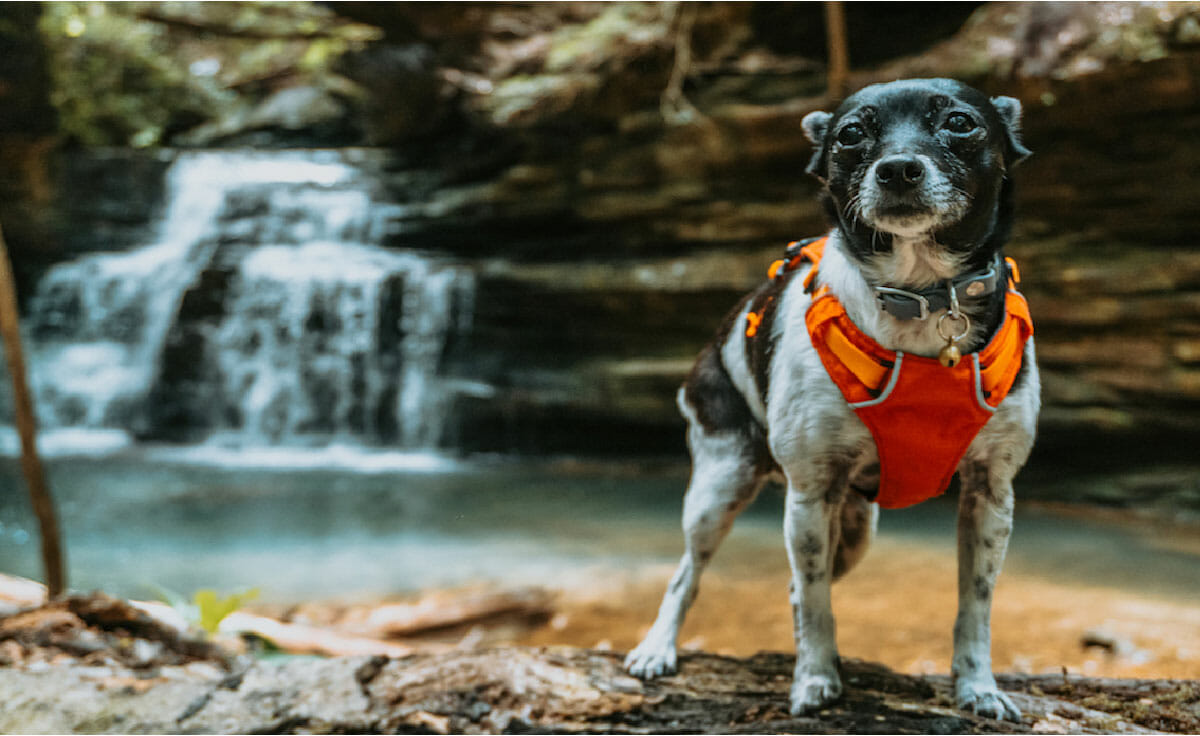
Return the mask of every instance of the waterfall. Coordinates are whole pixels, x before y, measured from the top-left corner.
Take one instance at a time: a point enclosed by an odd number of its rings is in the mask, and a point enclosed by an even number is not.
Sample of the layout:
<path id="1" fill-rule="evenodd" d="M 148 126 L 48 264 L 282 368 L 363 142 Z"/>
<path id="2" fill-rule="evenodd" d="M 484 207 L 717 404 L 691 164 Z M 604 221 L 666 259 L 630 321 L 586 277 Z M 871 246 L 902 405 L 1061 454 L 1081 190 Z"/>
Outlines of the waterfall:
<path id="1" fill-rule="evenodd" d="M 469 327 L 473 281 L 469 270 L 426 255 L 383 247 L 389 210 L 376 182 L 337 151 L 207 151 L 180 153 L 168 172 L 165 207 L 153 243 L 126 252 L 90 254 L 53 267 L 38 281 L 27 322 L 41 426 L 50 431 L 134 432 L 145 439 L 179 436 L 186 429 L 146 417 L 170 416 L 172 424 L 193 424 L 224 447 L 311 447 L 334 443 L 429 449 L 442 444 L 455 385 L 443 374 L 447 344 Z M 201 318 L 189 313 L 187 305 L 195 299 L 220 302 Z M 172 350 L 186 359 L 166 360 Z M 179 377 L 181 361 L 189 376 Z"/>
<path id="2" fill-rule="evenodd" d="M 167 188 L 167 203 L 155 243 L 128 253 L 96 253 L 51 268 L 39 282 L 31 310 L 35 370 L 33 374 L 42 426 L 99 428 L 128 422 L 132 405 L 152 380 L 156 357 L 171 322 L 176 302 L 201 268 L 215 241 L 206 237 L 225 199 L 225 171 L 217 158 L 184 156 L 169 170 Z"/>
<path id="3" fill-rule="evenodd" d="M 237 398 L 241 439 L 251 444 L 297 443 L 311 437 L 374 438 L 396 435 L 402 447 L 425 448 L 437 446 L 448 409 L 446 388 L 437 375 L 443 346 L 454 324 L 463 278 L 458 269 L 434 267 L 426 258 L 348 243 L 320 241 L 294 246 L 264 246 L 256 249 L 241 263 L 230 304 L 234 318 L 225 320 L 214 339 L 225 395 Z"/>

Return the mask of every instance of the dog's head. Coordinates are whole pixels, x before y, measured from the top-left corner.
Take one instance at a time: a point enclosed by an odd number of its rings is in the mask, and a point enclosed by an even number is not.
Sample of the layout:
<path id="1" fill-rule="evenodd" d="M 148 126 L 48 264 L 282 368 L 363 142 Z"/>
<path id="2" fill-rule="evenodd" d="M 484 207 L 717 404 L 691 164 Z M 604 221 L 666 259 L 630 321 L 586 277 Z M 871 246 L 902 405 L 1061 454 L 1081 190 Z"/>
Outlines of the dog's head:
<path id="1" fill-rule="evenodd" d="M 989 97 L 967 85 L 948 79 L 920 79 L 868 86 L 846 99 L 834 113 L 812 112 L 803 119 L 804 132 L 817 147 L 808 170 L 825 184 L 828 211 L 846 237 L 852 255 L 865 262 L 877 251 L 890 250 L 893 236 L 912 237 L 931 236 L 929 240 L 973 267 L 984 264 L 1008 237 L 1013 203 L 1009 169 L 1030 153 L 1019 141 L 1020 102 L 1010 97 Z"/>

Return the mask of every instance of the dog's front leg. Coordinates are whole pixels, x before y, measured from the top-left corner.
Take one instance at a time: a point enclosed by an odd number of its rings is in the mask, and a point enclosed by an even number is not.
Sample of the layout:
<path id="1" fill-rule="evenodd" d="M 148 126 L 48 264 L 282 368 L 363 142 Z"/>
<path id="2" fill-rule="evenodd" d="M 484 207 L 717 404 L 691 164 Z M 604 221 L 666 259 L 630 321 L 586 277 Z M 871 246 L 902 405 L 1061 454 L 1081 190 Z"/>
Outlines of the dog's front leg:
<path id="1" fill-rule="evenodd" d="M 821 708 L 839 697 L 842 691 L 831 601 L 832 553 L 837 543 L 838 504 L 844 491 L 845 469 L 826 467 L 808 469 L 797 478 L 789 472 L 785 512 L 785 538 L 792 572 L 791 599 L 793 608 L 796 660 L 790 698 L 792 715 L 800 715 Z"/>
<path id="2" fill-rule="evenodd" d="M 958 530 L 958 613 L 954 630 L 954 652 L 952 665 L 957 706 L 983 716 L 1020 722 L 1021 714 L 1010 698 L 998 689 L 991 668 L 990 612 L 994 585 L 1004 559 L 1012 527 L 1013 491 L 1010 477 L 996 477 L 984 463 L 967 460 L 960 469 L 962 485 L 959 507 Z"/>

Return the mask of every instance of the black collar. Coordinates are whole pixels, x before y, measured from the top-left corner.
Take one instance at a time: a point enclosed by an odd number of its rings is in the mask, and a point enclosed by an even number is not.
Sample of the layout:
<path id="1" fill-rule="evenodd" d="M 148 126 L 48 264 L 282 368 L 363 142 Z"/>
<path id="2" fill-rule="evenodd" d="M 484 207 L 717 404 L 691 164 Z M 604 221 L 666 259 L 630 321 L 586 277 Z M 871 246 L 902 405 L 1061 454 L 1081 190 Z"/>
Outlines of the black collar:
<path id="1" fill-rule="evenodd" d="M 971 301 L 993 294 L 1001 282 L 1001 272 L 999 255 L 985 269 L 968 273 L 927 288 L 915 291 L 877 285 L 874 290 L 879 308 L 899 320 L 925 319 L 931 314 L 950 308 L 956 297 L 959 302 Z"/>

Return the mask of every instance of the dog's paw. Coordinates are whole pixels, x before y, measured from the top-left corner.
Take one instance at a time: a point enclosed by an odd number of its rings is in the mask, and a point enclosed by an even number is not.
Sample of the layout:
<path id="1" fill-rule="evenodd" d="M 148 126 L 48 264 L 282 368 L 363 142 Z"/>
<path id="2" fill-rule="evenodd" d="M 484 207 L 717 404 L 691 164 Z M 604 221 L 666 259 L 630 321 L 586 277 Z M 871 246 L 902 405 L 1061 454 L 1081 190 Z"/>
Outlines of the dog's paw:
<path id="1" fill-rule="evenodd" d="M 648 679 L 664 675 L 674 674 L 677 670 L 677 656 L 675 647 L 671 644 L 660 644 L 649 637 L 628 654 L 624 662 L 625 669 L 631 674 L 642 679 Z"/>
<path id="2" fill-rule="evenodd" d="M 797 716 L 809 714 L 837 700 L 842 694 L 843 688 L 839 677 L 836 673 L 828 674 L 803 674 L 797 673 L 790 692 L 790 711 L 792 715 Z"/>
<path id="3" fill-rule="evenodd" d="M 977 715 L 998 720 L 1005 720 L 1018 723 L 1022 721 L 1020 711 L 1009 697 L 1000 691 L 994 683 L 974 683 L 959 681 L 956 685 L 956 705 L 961 710 L 972 712 Z"/>

